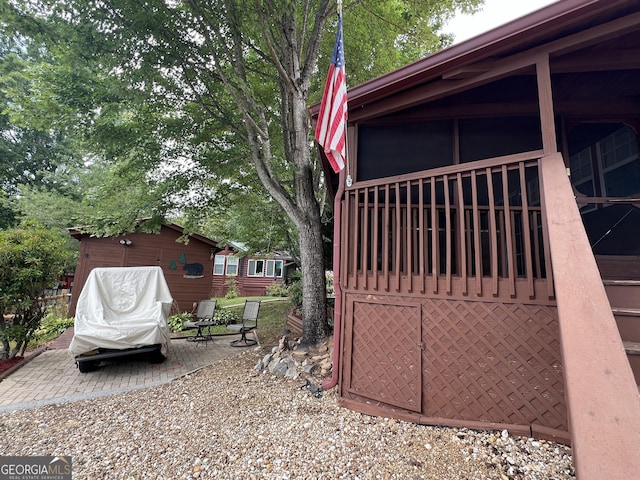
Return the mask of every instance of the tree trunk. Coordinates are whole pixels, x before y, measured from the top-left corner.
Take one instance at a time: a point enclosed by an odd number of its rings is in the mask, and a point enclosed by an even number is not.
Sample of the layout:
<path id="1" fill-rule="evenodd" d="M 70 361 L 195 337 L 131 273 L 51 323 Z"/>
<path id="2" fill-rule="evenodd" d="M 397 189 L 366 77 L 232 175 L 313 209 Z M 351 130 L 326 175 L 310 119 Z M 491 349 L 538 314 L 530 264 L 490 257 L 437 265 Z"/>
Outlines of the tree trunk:
<path id="1" fill-rule="evenodd" d="M 320 222 L 311 222 L 306 227 L 299 229 L 299 236 L 301 256 L 302 275 L 303 311 L 302 338 L 300 342 L 304 345 L 311 345 L 321 342 L 327 335 L 329 330 L 326 312 L 327 305 L 326 298 L 326 280 L 324 268 L 323 248 Z"/>
<path id="2" fill-rule="evenodd" d="M 302 345 L 317 344 L 326 338 L 329 331 L 326 307 L 326 284 L 324 254 L 322 235 L 322 223 L 319 204 L 316 197 L 314 179 L 309 142 L 309 117 L 306 105 L 307 103 L 306 89 L 293 89 L 288 92 L 291 96 L 290 109 L 283 117 L 290 133 L 291 144 L 285 143 L 285 151 L 289 153 L 295 164 L 294 180 L 296 204 L 301 212 L 301 221 L 297 224 L 299 239 L 302 275 L 303 310 Z"/>

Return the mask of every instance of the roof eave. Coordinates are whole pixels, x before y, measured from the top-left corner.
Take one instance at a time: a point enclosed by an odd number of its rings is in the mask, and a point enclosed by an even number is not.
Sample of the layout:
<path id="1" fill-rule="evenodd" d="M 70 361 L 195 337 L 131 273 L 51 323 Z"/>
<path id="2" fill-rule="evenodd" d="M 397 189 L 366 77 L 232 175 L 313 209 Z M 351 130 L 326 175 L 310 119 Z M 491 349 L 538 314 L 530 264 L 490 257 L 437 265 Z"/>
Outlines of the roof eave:
<path id="1" fill-rule="evenodd" d="M 461 67 L 496 55 L 519 44 L 529 43 L 537 38 L 544 38 L 548 33 L 561 27 L 567 29 L 602 11 L 625 2 L 620 0 L 562 0 L 470 39 L 454 45 L 348 90 L 349 111 L 354 111 L 366 105 L 419 84 L 437 79 L 446 71 Z M 319 103 L 310 108 L 312 115 L 317 115 Z"/>

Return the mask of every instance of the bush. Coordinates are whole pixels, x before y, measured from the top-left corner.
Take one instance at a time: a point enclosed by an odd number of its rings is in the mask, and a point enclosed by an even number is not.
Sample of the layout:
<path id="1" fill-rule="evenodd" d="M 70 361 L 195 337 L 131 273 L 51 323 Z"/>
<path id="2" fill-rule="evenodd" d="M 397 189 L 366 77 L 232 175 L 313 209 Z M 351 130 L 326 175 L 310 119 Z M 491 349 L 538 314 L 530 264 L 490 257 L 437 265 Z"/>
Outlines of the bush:
<path id="1" fill-rule="evenodd" d="M 62 273 L 70 258 L 70 253 L 62 236 L 39 224 L 28 222 L 14 229 L 0 231 L 0 338 L 3 350 L 10 351 L 11 343 L 15 345 L 9 354 L 10 358 L 24 353 L 29 341 L 33 336 L 46 312 L 45 306 L 40 299 L 45 289 L 52 287 L 56 282 L 56 277 Z M 4 315 L 8 315 L 6 321 Z"/>
<path id="2" fill-rule="evenodd" d="M 180 313 L 169 316 L 167 320 L 169 330 L 174 333 L 183 330 L 183 322 L 193 321 L 192 314 L 184 312 L 185 313 Z"/>
<path id="3" fill-rule="evenodd" d="M 215 325 L 226 325 L 239 323 L 240 319 L 240 316 L 234 312 L 228 309 L 217 310 L 214 314 L 213 321 Z"/>
<path id="4" fill-rule="evenodd" d="M 238 314 L 228 309 L 216 309 L 213 317 L 211 321 L 215 325 L 226 325 L 239 323 L 241 319 Z M 192 314 L 184 312 L 172 315 L 167 319 L 169 330 L 174 333 L 182 331 L 184 322 L 191 322 L 195 320 Z"/>
<path id="5" fill-rule="evenodd" d="M 61 317 L 56 315 L 55 311 L 50 310 L 42 320 L 40 327 L 34 332 L 33 340 L 38 344 L 41 344 L 57 337 L 66 331 L 70 327 L 74 325 L 74 319 L 72 318 Z"/>
<path id="6" fill-rule="evenodd" d="M 285 297 L 289 295 L 289 289 L 287 286 L 280 283 L 275 282 L 270 285 L 266 287 L 266 295 L 268 296 L 281 297 Z"/>
<path id="7" fill-rule="evenodd" d="M 302 305 L 302 281 L 301 272 L 297 271 L 290 276 L 289 295 L 291 303 L 294 308 L 300 308 Z"/>
<path id="8" fill-rule="evenodd" d="M 228 279 L 225 283 L 226 288 L 227 286 L 227 292 L 225 296 L 225 298 L 230 299 L 237 298 L 238 296 L 236 279 L 232 278 Z"/>

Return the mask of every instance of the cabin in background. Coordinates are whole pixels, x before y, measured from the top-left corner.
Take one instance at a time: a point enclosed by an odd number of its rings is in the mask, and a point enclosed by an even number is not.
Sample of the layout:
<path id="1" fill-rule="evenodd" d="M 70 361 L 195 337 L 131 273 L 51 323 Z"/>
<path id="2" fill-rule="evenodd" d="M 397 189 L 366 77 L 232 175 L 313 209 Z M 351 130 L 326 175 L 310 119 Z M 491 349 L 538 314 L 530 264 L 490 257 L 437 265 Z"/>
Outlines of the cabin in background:
<path id="1" fill-rule="evenodd" d="M 274 253 L 267 255 L 247 255 L 244 247 L 237 243 L 232 243 L 216 253 L 214 260 L 212 287 L 213 297 L 224 297 L 234 287 L 239 296 L 265 296 L 267 287 L 273 285 L 284 285 L 289 275 L 296 268 L 290 255 L 283 253 Z"/>
<path id="2" fill-rule="evenodd" d="M 180 311 L 192 311 L 194 302 L 211 297 L 213 259 L 219 250 L 217 242 L 201 235 L 195 234 L 190 235 L 188 244 L 175 241 L 185 233 L 181 226 L 172 223 L 162 224 L 159 234 L 145 233 L 134 233 L 113 237 L 97 237 L 74 230 L 70 230 L 69 234 L 80 241 L 80 252 L 74 278 L 69 315 L 74 316 L 78 298 L 90 271 L 96 267 L 161 266 L 162 270 L 176 305 Z"/>
<path id="3" fill-rule="evenodd" d="M 346 168 L 336 176 L 324 161 L 327 180 L 334 195 L 334 267 L 336 298 L 334 342 L 334 376 L 324 387 L 338 385 L 339 403 L 355 410 L 429 424 L 496 429 L 572 443 L 578 479 L 633 478 L 640 469 L 640 395 L 640 250 L 640 162 L 637 143 L 640 130 L 640 3 L 615 0 L 564 0 L 349 90 Z M 319 104 L 310 109 L 316 118 Z"/>

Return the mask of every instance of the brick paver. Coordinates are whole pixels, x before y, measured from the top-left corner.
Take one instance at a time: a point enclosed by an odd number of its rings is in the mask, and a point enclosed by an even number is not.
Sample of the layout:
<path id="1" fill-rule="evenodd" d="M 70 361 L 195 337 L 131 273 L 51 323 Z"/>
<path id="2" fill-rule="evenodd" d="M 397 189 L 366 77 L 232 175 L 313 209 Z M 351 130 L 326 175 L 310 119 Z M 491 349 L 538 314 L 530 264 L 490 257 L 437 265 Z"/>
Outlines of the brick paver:
<path id="1" fill-rule="evenodd" d="M 73 334 L 71 329 L 44 351 L 0 382 L 0 412 L 31 408 L 43 405 L 60 403 L 119 393 L 129 390 L 148 387 L 165 383 L 230 356 L 240 353 L 244 349 L 231 347 L 229 343 L 235 336 L 222 336 L 201 345 L 181 339 L 172 339 L 168 358 L 162 364 L 153 364 L 141 357 L 104 363 L 98 370 L 87 373 L 80 373 L 66 348 Z"/>

